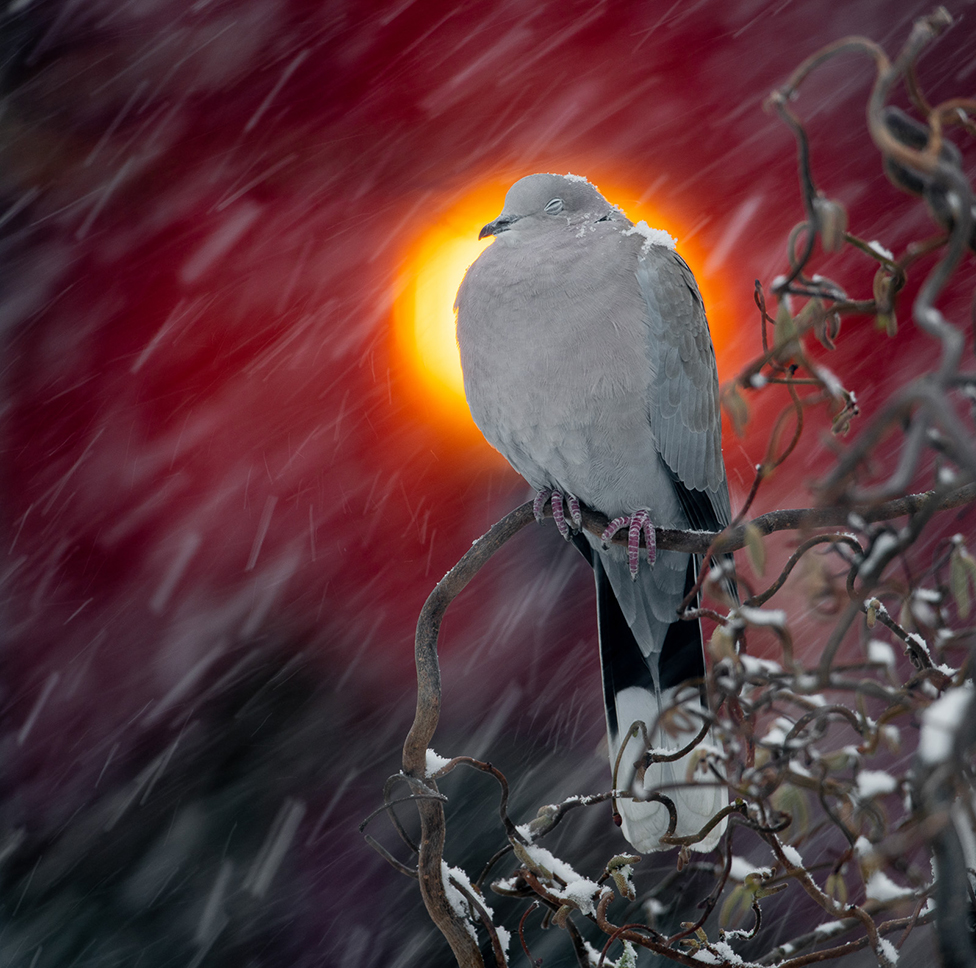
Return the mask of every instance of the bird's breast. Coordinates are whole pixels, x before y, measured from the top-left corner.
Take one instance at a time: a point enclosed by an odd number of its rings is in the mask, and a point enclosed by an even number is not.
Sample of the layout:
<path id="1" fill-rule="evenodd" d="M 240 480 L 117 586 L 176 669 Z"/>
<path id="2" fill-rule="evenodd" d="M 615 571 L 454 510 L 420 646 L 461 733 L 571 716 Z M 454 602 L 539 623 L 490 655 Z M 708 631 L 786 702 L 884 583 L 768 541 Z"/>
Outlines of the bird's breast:
<path id="1" fill-rule="evenodd" d="M 635 465 L 657 462 L 647 415 L 648 366 L 643 302 L 635 277 L 636 251 L 627 238 L 618 234 L 603 240 L 572 238 L 539 251 L 531 245 L 490 246 L 469 270 L 458 294 L 458 336 L 466 393 L 474 420 L 487 438 L 534 487 L 560 486 L 602 510 L 603 493 L 633 490 L 621 484 Z"/>

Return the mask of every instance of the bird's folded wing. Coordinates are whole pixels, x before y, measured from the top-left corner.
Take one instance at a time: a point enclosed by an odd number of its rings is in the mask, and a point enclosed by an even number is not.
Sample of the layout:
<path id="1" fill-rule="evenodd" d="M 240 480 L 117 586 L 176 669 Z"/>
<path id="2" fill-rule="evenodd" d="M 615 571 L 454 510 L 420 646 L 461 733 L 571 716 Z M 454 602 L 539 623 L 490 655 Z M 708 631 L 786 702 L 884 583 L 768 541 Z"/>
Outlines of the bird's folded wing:
<path id="1" fill-rule="evenodd" d="M 641 256 L 636 275 L 647 309 L 649 376 L 649 418 L 659 453 L 679 484 L 688 490 L 707 492 L 713 506 L 717 524 L 723 526 L 730 520 L 729 501 L 721 450 L 721 423 L 714 353 L 701 297 L 690 269 L 676 253 L 664 246 L 649 246 Z"/>

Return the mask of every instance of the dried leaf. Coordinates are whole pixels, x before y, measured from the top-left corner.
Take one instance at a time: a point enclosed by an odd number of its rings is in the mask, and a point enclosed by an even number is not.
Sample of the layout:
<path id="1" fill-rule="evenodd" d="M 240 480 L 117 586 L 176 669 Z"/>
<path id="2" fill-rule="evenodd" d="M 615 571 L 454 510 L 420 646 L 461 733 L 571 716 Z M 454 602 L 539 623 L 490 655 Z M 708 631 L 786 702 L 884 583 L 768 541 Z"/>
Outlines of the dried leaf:
<path id="1" fill-rule="evenodd" d="M 826 764 L 831 772 L 838 772 L 853 766 L 857 763 L 857 756 L 846 748 L 832 751 L 822 756 L 822 762 Z"/>
<path id="2" fill-rule="evenodd" d="M 905 599 L 902 603 L 899 613 L 898 623 L 908 631 L 917 631 L 917 625 L 911 608 L 909 599 Z"/>
<path id="3" fill-rule="evenodd" d="M 824 341 L 825 334 L 824 327 L 826 316 L 826 308 L 821 298 L 809 298 L 795 318 L 795 326 L 800 333 L 812 330 L 820 342 L 828 349 L 835 348 Z"/>
<path id="4" fill-rule="evenodd" d="M 787 300 L 785 298 L 780 301 L 775 320 L 774 346 L 775 350 L 775 357 L 779 363 L 787 363 L 797 348 L 798 334 L 794 319 L 790 311 Z"/>
<path id="5" fill-rule="evenodd" d="M 892 277 L 891 273 L 882 265 L 877 270 L 873 278 L 873 298 L 880 308 L 884 308 L 889 304 L 890 294 L 890 285 Z"/>
<path id="6" fill-rule="evenodd" d="M 839 315 L 835 312 L 827 313 L 824 302 L 817 297 L 809 300 L 797 318 L 797 324 L 801 331 L 807 328 L 812 328 L 817 339 L 827 350 L 834 350 L 836 346 L 835 342 L 836 334 L 839 330 Z"/>
<path id="7" fill-rule="evenodd" d="M 629 900 L 635 900 L 636 896 L 635 889 L 627 874 L 626 869 L 618 869 L 610 872 L 616 886 L 619 895 Z"/>
<path id="8" fill-rule="evenodd" d="M 972 579 L 972 574 L 966 566 L 963 555 L 969 556 L 963 547 L 957 544 L 953 550 L 950 559 L 950 587 L 960 616 L 964 619 L 968 618 L 972 607 L 972 599 L 970 593 L 970 583 Z"/>
<path id="9" fill-rule="evenodd" d="M 834 418 L 832 426 L 832 433 L 838 436 L 846 435 L 850 431 L 851 417 L 850 412 L 846 409 Z"/>
<path id="10" fill-rule="evenodd" d="M 877 597 L 869 599 L 867 603 L 868 623 L 868 628 L 873 628 L 876 621 L 878 612 L 883 608 L 881 601 Z"/>
<path id="11" fill-rule="evenodd" d="M 897 317 L 893 310 L 889 312 L 881 313 L 876 314 L 876 325 L 879 330 L 884 330 L 889 337 L 894 337 L 898 331 Z"/>
<path id="12" fill-rule="evenodd" d="M 841 314 L 835 311 L 828 314 L 825 321 L 825 334 L 831 345 L 829 348 L 833 348 L 833 343 L 838 339 L 841 329 Z"/>
<path id="13" fill-rule="evenodd" d="M 736 928 L 742 923 L 752 908 L 753 892 L 744 885 L 739 885 L 731 891 L 721 907 L 719 917 L 719 924 L 722 929 Z"/>
<path id="14" fill-rule="evenodd" d="M 733 380 L 723 386 L 721 394 L 722 406 L 731 419 L 734 431 L 738 437 L 744 436 L 745 429 L 750 417 L 749 409 L 747 404 L 739 392 L 738 386 Z"/>
<path id="15" fill-rule="evenodd" d="M 794 836 L 802 836 L 807 832 L 810 822 L 810 813 L 806 795 L 799 789 L 791 783 L 785 783 L 774 792 L 770 801 L 778 812 L 788 814 L 792 819 L 790 830 Z"/>
<path id="16" fill-rule="evenodd" d="M 713 661 L 717 663 L 725 659 L 736 660 L 735 641 L 733 634 L 723 625 L 716 625 L 709 642 L 709 653 Z"/>
<path id="17" fill-rule="evenodd" d="M 686 765 L 685 776 L 686 781 L 693 782 L 695 773 L 699 766 L 703 766 L 703 770 L 708 768 L 702 764 L 707 764 L 708 752 L 704 749 L 700 747 L 693 750 Z"/>
<path id="18" fill-rule="evenodd" d="M 843 248 L 845 241 L 844 237 L 848 222 L 846 210 L 840 203 L 826 198 L 821 195 L 813 199 L 813 208 L 823 249 L 827 252 L 838 252 Z"/>
<path id="19" fill-rule="evenodd" d="M 787 889 L 788 885 L 785 883 L 779 883 L 768 886 L 761 886 L 755 889 L 755 895 L 756 899 L 763 899 Z"/>
<path id="20" fill-rule="evenodd" d="M 846 905 L 848 895 L 846 883 L 845 879 L 841 873 L 836 872 L 829 875 L 825 882 L 825 893 L 836 901 L 842 905 Z"/>
<path id="21" fill-rule="evenodd" d="M 883 266 L 880 266 L 876 272 L 873 281 L 873 294 L 877 309 L 875 324 L 879 330 L 884 330 L 890 338 L 897 334 L 897 320 L 894 308 L 894 296 L 892 289 L 894 278 L 893 274 Z"/>
<path id="22" fill-rule="evenodd" d="M 757 526 L 750 522 L 745 526 L 744 537 L 747 552 L 754 571 L 758 576 L 762 576 L 765 570 L 766 558 L 765 548 L 762 535 Z"/>

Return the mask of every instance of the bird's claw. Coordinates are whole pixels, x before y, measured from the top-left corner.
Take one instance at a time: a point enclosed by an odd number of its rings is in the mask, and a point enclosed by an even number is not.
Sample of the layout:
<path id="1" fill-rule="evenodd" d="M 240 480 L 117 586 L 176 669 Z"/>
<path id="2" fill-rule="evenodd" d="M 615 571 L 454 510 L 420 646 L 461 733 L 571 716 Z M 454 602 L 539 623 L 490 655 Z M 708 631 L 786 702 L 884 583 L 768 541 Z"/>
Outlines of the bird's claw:
<path id="1" fill-rule="evenodd" d="M 582 526 L 582 518 L 579 500 L 572 494 L 566 493 L 564 506 L 564 493 L 558 490 L 545 488 L 539 491 L 533 503 L 533 512 L 536 519 L 541 524 L 544 520 L 544 510 L 547 503 L 551 504 L 553 518 L 557 529 L 564 539 L 569 540 L 573 530 L 578 531 Z M 566 514 L 567 508 L 569 513 L 569 520 L 567 523 Z"/>
<path id="2" fill-rule="evenodd" d="M 543 523 L 545 518 L 544 511 L 545 506 L 550 498 L 552 493 L 550 489 L 541 489 L 537 493 L 533 503 L 533 513 L 535 518 L 538 523 Z"/>
<path id="3" fill-rule="evenodd" d="M 648 564 L 653 565 L 656 558 L 656 533 L 648 510 L 640 509 L 632 516 L 621 515 L 611 521 L 600 536 L 605 548 L 609 541 L 623 528 L 628 528 L 628 559 L 632 579 L 636 579 L 639 570 L 640 538 L 642 531 L 644 535 Z"/>

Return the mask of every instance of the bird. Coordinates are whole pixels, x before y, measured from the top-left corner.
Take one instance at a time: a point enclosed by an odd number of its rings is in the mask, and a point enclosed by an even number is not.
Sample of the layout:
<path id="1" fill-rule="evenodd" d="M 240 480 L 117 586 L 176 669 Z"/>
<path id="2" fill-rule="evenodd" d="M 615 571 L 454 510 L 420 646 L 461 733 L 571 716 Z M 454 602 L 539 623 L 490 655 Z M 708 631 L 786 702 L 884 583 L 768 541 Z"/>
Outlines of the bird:
<path id="1" fill-rule="evenodd" d="M 679 618 L 678 607 L 695 585 L 700 560 L 693 555 L 653 548 L 654 527 L 720 531 L 732 520 L 722 449 L 717 370 L 704 304 L 694 276 L 667 233 L 630 220 L 582 175 L 538 173 L 519 178 L 507 192 L 501 214 L 482 228 L 479 237 L 493 240 L 465 272 L 455 300 L 456 333 L 468 406 L 479 430 L 536 492 L 536 517 L 549 501 L 558 528 L 588 557 L 595 576 L 600 661 L 609 750 L 622 832 L 634 849 L 644 852 L 668 849 L 669 804 L 646 797 L 657 792 L 672 801 L 677 821 L 672 837 L 694 835 L 728 803 L 728 790 L 712 772 L 704 775 L 695 750 L 673 760 L 647 763 L 639 723 L 655 753 L 676 753 L 701 734 L 708 715 L 702 683 L 705 670 L 701 623 Z M 581 503 L 612 520 L 602 537 L 580 528 Z M 704 851 L 713 848 L 724 829 L 724 819 L 690 847 Z M 608 541 L 622 527 L 628 531 L 628 548 Z M 643 532 L 648 561 L 637 561 Z"/>

